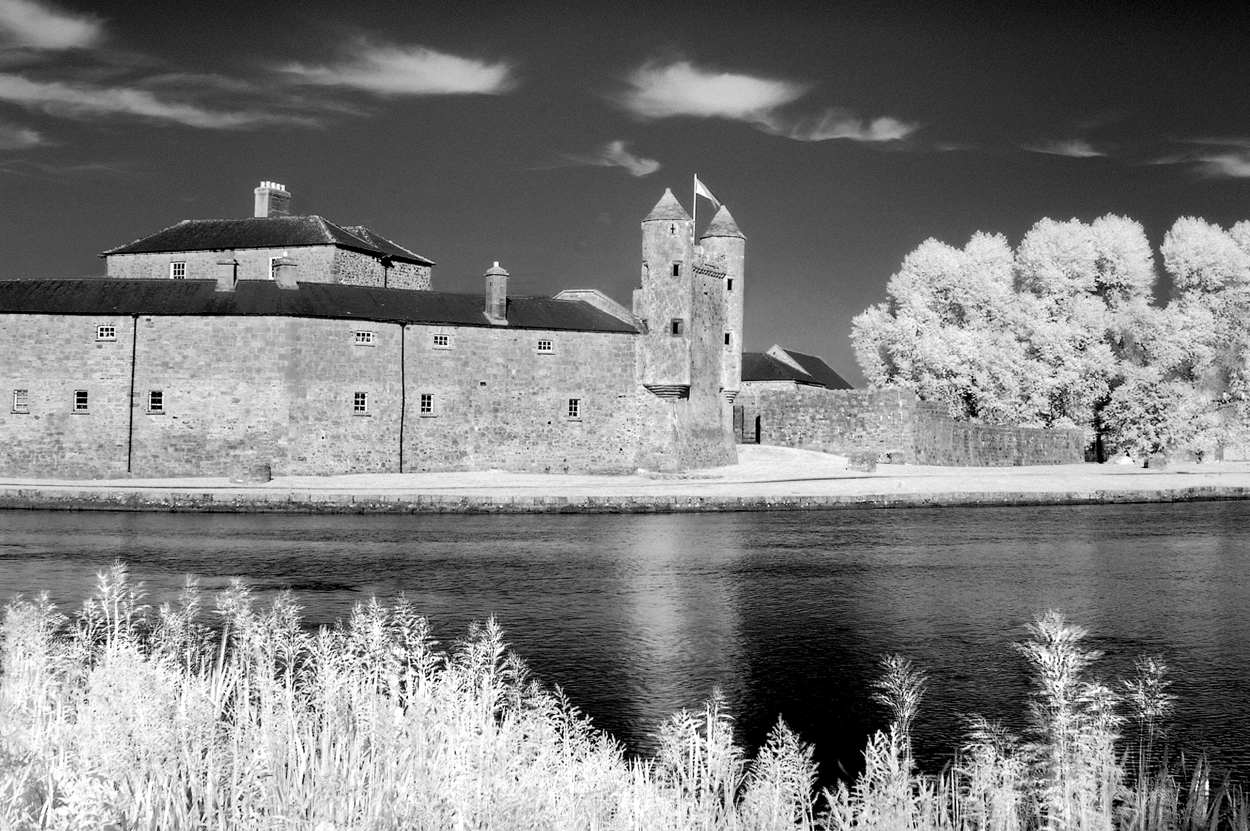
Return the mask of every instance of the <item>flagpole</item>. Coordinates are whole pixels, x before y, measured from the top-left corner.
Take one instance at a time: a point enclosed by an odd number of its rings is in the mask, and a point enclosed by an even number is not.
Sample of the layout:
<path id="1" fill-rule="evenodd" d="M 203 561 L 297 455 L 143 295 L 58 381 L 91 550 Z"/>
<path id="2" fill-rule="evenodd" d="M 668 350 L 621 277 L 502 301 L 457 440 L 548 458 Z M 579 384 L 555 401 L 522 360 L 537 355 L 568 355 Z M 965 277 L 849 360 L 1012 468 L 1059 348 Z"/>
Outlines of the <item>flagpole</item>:
<path id="1" fill-rule="evenodd" d="M 693 177 L 692 188 L 693 192 L 692 199 L 692 247 L 697 237 L 697 204 L 698 194 L 697 185 L 698 181 L 696 172 Z"/>

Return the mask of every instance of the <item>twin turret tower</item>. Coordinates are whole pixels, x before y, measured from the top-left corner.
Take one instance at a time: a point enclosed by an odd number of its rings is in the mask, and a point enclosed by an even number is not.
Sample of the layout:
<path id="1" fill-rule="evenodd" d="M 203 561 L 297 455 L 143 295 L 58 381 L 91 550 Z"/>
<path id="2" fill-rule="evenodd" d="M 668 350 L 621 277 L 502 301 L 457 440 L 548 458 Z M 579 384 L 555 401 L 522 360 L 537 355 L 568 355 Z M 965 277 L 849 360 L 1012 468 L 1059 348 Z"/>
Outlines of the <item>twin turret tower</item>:
<path id="1" fill-rule="evenodd" d="M 693 461 L 710 455 L 735 460 L 732 432 L 732 402 L 741 387 L 745 239 L 726 207 L 721 206 L 696 243 L 694 221 L 668 189 L 642 223 L 641 288 L 634 292 L 633 313 L 644 329 L 637 346 L 637 369 L 640 382 L 656 397 L 670 403 L 675 437 L 674 455 Z M 728 444 L 727 452 L 715 450 Z"/>

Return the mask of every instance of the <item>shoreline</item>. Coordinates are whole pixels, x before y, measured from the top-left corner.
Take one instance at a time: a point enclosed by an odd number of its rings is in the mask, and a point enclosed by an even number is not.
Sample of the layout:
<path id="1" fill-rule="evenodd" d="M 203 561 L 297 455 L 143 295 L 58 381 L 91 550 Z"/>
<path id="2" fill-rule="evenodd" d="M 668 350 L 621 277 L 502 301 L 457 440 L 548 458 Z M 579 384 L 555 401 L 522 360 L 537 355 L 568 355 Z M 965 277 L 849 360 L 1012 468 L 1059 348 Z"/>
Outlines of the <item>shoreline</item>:
<path id="1" fill-rule="evenodd" d="M 873 472 L 850 471 L 845 457 L 781 447 L 743 445 L 739 465 L 681 474 L 590 475 L 509 473 L 500 471 L 349 475 L 326 477 L 279 477 L 267 483 L 237 484 L 222 478 L 62 481 L 0 478 L 0 509 L 75 511 L 334 514 L 689 513 L 947 507 L 984 507 L 1250 500 L 1250 462 L 1175 465 L 1161 471 L 1111 464 L 1095 464 L 1016 468 L 948 468 L 912 465 L 881 465 Z"/>

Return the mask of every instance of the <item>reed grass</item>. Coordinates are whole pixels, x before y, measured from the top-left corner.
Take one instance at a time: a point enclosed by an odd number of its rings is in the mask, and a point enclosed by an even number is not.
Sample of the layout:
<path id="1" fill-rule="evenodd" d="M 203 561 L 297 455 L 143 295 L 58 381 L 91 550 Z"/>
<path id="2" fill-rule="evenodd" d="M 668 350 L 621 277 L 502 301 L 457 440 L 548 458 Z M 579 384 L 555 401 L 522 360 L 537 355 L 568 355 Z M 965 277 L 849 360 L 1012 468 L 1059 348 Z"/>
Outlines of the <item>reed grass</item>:
<path id="1" fill-rule="evenodd" d="M 1135 678 L 1113 689 L 1085 677 L 1098 655 L 1082 646 L 1084 631 L 1052 612 L 1037 618 L 1020 649 L 1035 677 L 1030 734 L 1019 737 L 983 719 L 970 720 L 967 740 L 954 763 L 937 775 L 921 774 L 912 759 L 909 736 L 927 683 L 924 673 L 901 656 L 886 658 L 876 694 L 893 715 L 893 726 L 868 740 L 863 774 L 817 795 L 813 750 L 780 720 L 752 760 L 736 742 L 727 704 L 717 692 L 700 711 L 682 711 L 660 725 L 655 758 L 631 758 L 555 690 L 542 688 L 508 649 L 494 620 L 471 628 L 466 637 L 444 648 L 408 602 L 359 604 L 341 624 L 310 633 L 301 624 L 300 607 L 287 593 L 262 606 L 240 582 L 209 600 L 189 581 L 177 602 L 152 609 L 120 563 L 100 576 L 95 594 L 73 615 L 62 614 L 44 596 L 8 605 L 0 638 L 0 829 L 675 829 L 1004 829 L 1250 829 L 1250 812 L 1240 790 L 1215 781 L 1204 762 L 1182 780 L 1166 767 L 1166 724 L 1173 707 L 1162 663 L 1143 660 Z"/>

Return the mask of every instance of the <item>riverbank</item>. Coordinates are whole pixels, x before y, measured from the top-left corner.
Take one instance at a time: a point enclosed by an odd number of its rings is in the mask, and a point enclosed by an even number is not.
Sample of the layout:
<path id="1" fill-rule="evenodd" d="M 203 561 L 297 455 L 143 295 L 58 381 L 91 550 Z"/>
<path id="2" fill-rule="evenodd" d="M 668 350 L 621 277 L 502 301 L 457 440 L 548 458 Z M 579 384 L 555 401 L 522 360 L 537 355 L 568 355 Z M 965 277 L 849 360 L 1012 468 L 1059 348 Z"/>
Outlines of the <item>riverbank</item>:
<path id="1" fill-rule="evenodd" d="M 511 473 L 499 471 L 278 477 L 267 483 L 239 484 L 220 478 L 97 480 L 70 481 L 0 478 L 0 509 L 263 513 L 634 513 L 832 509 L 851 508 L 1167 502 L 1250 498 L 1250 462 L 1173 465 L 1163 470 L 1146 470 L 1129 465 L 1095 464 L 1012 468 L 962 468 L 885 464 L 870 472 L 850 470 L 844 457 L 780 447 L 743 445 L 739 465 L 675 474 L 640 473 L 626 476 Z"/>

